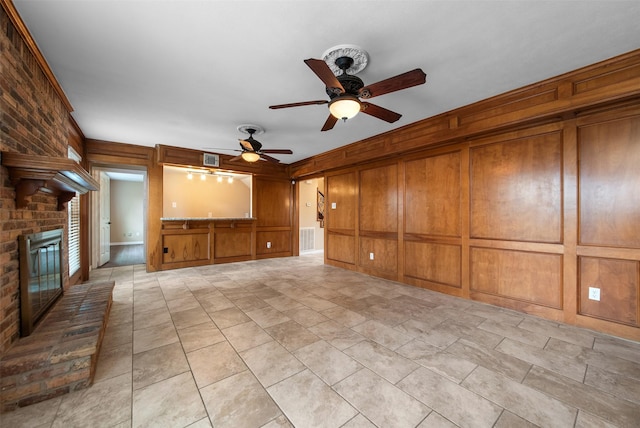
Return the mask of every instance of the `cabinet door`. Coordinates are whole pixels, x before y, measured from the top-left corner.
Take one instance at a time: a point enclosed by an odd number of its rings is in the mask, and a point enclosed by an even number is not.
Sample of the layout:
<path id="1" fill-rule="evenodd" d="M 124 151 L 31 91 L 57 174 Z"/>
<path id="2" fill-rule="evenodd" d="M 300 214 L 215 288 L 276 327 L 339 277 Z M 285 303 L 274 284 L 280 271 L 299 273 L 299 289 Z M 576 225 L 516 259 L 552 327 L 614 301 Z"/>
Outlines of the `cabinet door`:
<path id="1" fill-rule="evenodd" d="M 164 253 L 163 256 L 163 263 L 169 263 L 189 261 L 209 260 L 209 235 L 206 233 L 199 233 L 172 235 L 164 235 L 163 240 Z"/>

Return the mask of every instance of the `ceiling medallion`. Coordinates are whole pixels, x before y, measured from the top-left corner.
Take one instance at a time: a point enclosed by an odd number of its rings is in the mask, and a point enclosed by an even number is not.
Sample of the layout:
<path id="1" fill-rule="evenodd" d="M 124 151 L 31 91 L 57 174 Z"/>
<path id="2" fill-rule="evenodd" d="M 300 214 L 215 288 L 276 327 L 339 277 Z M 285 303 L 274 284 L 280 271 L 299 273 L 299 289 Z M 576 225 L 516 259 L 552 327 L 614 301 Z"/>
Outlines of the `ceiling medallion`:
<path id="1" fill-rule="evenodd" d="M 332 47 L 323 53 L 322 58 L 327 64 L 336 76 L 342 75 L 342 71 L 336 63 L 337 58 L 348 57 L 353 59 L 353 63 L 346 71 L 349 75 L 354 75 L 360 72 L 367 66 L 369 59 L 368 53 L 359 46 L 347 44 L 343 44 Z"/>
<path id="2" fill-rule="evenodd" d="M 252 124 L 242 124 L 237 127 L 237 131 L 247 134 L 259 135 L 265 132 L 264 128 L 258 125 Z M 250 133 L 249 130 L 253 130 Z"/>

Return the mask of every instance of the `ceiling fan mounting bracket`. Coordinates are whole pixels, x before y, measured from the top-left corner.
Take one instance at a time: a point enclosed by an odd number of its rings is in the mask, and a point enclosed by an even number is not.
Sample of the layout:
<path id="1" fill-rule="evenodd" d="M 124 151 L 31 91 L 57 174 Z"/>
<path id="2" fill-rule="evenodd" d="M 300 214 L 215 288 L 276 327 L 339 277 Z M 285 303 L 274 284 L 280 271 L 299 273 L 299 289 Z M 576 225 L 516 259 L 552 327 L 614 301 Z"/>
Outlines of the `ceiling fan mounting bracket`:
<path id="1" fill-rule="evenodd" d="M 343 71 L 349 74 L 354 75 L 366 68 L 369 60 L 369 56 L 367 52 L 359 46 L 350 44 L 342 44 L 330 48 L 323 53 L 322 58 L 336 76 L 342 75 Z M 347 61 L 346 58 L 351 62 L 347 69 L 342 69 L 338 63 L 343 64 Z"/>
<path id="2" fill-rule="evenodd" d="M 251 135 L 259 135 L 264 133 L 265 129 L 259 125 L 251 124 L 242 124 L 237 127 L 237 130 L 240 132 Z"/>

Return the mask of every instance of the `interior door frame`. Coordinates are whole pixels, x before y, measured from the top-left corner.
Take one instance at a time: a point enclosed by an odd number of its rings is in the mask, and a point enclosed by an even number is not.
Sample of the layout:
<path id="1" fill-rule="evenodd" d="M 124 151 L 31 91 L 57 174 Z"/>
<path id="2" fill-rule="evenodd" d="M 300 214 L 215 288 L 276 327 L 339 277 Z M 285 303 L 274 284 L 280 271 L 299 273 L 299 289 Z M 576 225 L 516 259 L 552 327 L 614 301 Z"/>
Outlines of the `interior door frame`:
<path id="1" fill-rule="evenodd" d="M 140 167 L 124 165 L 116 165 L 100 164 L 91 167 L 91 173 L 94 178 L 98 179 L 101 172 L 116 172 L 139 175 L 143 175 L 143 212 L 142 216 L 143 228 L 143 234 L 142 238 L 144 247 L 144 254 L 147 255 L 148 238 L 147 234 L 148 214 L 148 172 L 146 167 Z M 90 269 L 95 269 L 99 268 L 100 250 L 99 246 L 100 220 L 99 202 L 100 198 L 99 192 L 91 192 L 90 209 L 90 237 L 89 241 L 90 249 Z"/>

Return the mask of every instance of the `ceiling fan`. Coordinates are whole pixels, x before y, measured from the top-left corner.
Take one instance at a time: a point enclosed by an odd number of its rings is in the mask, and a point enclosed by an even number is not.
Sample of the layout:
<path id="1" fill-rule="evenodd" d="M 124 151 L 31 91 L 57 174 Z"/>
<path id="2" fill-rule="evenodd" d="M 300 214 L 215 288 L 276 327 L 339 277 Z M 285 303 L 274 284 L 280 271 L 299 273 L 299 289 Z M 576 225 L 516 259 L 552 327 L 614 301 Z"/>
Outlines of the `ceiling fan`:
<path id="1" fill-rule="evenodd" d="M 265 130 L 257 125 L 240 125 L 237 129 L 242 132 L 249 134 L 249 137 L 245 139 L 239 139 L 241 150 L 232 150 L 237 152 L 241 152 L 241 154 L 229 160 L 231 161 L 244 160 L 248 162 L 256 162 L 259 160 L 263 160 L 275 163 L 281 163 L 278 159 L 268 155 L 267 153 L 274 154 L 293 154 L 293 151 L 289 149 L 262 149 L 262 144 L 253 138 L 254 133 L 261 134 Z"/>
<path id="2" fill-rule="evenodd" d="M 331 100 L 318 100 L 276 105 L 269 106 L 270 109 L 277 109 L 310 105 L 328 104 L 330 114 L 321 130 L 326 131 L 332 129 L 339 119 L 347 120 L 353 117 L 360 111 L 387 122 L 392 123 L 400 119 L 400 114 L 360 99 L 366 99 L 423 84 L 426 80 L 426 75 L 420 68 L 365 86 L 363 81 L 354 74 L 365 68 L 369 56 L 360 48 L 350 45 L 341 45 L 328 51 L 323 56 L 325 60 L 315 59 L 308 59 L 304 61 L 326 86 L 326 92 Z M 354 70 L 350 75 L 347 70 Z M 331 66 L 331 60 L 336 65 Z"/>

